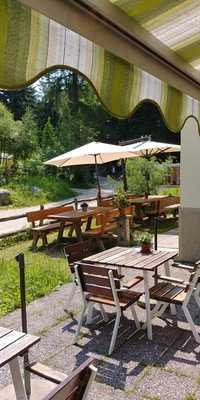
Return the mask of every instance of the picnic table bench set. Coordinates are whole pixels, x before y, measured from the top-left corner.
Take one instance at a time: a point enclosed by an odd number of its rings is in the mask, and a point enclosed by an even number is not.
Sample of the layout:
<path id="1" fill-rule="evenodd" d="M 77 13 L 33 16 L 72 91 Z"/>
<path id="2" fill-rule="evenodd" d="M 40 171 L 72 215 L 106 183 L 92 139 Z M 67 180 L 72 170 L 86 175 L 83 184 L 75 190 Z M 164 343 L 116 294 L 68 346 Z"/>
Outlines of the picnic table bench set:
<path id="1" fill-rule="evenodd" d="M 78 242 L 80 242 L 89 237 L 94 240 L 100 249 L 103 249 L 102 236 L 117 229 L 117 221 L 122 214 L 120 209 L 117 208 L 113 201 L 113 198 L 101 200 L 101 205 L 96 207 L 88 207 L 84 210 L 78 209 L 72 205 L 68 205 L 57 207 L 53 207 L 27 213 L 27 219 L 31 224 L 31 231 L 33 239 L 32 246 L 36 247 L 40 238 L 44 247 L 47 245 L 47 236 L 53 232 L 58 232 L 57 241 L 62 241 L 65 228 L 68 228 L 68 238 L 75 234 Z M 169 214 L 173 214 L 174 218 L 178 213 L 180 199 L 174 196 L 160 195 L 149 195 L 148 198 L 143 196 L 129 195 L 129 202 L 132 207 L 131 215 L 128 215 L 128 225 L 134 226 L 134 219 L 142 220 L 145 217 L 149 218 L 161 215 L 165 217 Z M 95 218 L 96 222 L 96 226 L 92 227 L 92 222 Z M 83 230 L 83 226 L 86 228 Z"/>

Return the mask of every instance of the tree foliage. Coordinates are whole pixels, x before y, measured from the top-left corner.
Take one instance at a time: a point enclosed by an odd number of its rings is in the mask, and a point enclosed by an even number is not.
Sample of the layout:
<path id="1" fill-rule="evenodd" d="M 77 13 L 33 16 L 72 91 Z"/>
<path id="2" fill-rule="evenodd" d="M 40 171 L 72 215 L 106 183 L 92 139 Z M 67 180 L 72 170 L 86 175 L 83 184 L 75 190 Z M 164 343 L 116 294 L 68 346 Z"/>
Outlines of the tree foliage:
<path id="1" fill-rule="evenodd" d="M 146 158 L 140 157 L 127 160 L 126 167 L 127 179 L 129 191 L 134 194 L 143 195 L 146 193 L 151 194 L 157 194 L 160 185 L 165 184 L 168 172 L 168 162 L 161 163 L 153 157 L 147 160 Z"/>
<path id="2" fill-rule="evenodd" d="M 142 103 L 132 116 L 123 120 L 110 115 L 103 107 L 99 101 L 93 89 L 87 81 L 74 72 L 59 70 L 49 73 L 40 79 L 37 83 L 21 91 L 0 91 L 0 153 L 5 152 L 12 155 L 15 161 L 20 160 L 34 159 L 43 161 L 82 145 L 93 140 L 117 144 L 121 140 L 130 140 L 151 133 L 153 140 L 175 143 L 179 143 L 179 136 L 171 133 L 165 125 L 159 111 L 153 103 L 147 102 Z M 89 169 L 78 168 L 70 168 L 70 173 L 62 172 L 69 177 L 73 176 L 74 180 L 88 180 Z M 48 172 L 55 174 L 60 173 L 55 167 Z M 128 164 L 129 171 L 132 164 Z M 137 185 L 132 181 L 131 185 Z"/>

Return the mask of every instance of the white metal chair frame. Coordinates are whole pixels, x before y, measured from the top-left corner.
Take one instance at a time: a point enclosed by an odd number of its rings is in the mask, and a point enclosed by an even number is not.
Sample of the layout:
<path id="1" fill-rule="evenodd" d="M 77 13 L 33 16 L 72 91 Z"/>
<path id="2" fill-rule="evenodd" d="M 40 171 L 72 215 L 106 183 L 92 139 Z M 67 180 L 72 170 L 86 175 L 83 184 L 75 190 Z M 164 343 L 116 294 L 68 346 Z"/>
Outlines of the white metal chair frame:
<path id="1" fill-rule="evenodd" d="M 118 295 L 119 292 L 127 291 L 127 289 L 122 287 L 119 289 L 116 288 L 115 282 L 112 270 L 108 270 L 108 274 L 112 291 L 113 299 L 115 304 L 116 314 L 116 318 L 113 331 L 108 354 L 111 355 L 114 349 L 121 318 L 122 312 Z M 80 288 L 82 300 L 83 302 L 83 306 L 79 320 L 75 337 L 75 343 L 77 342 L 83 322 L 84 317 L 87 310 L 87 317 L 86 324 L 90 324 L 92 322 L 93 302 L 87 300 L 87 297 L 83 289 L 78 271 L 78 265 L 76 265 L 75 270 L 77 281 Z M 133 303 L 129 306 L 131 309 L 132 315 L 136 325 L 136 329 L 135 333 L 141 329 L 140 323 Z M 108 322 L 109 319 L 102 304 L 98 302 L 100 309 L 100 311 L 105 322 Z M 92 269 L 92 264 L 91 267 Z"/>
<path id="2" fill-rule="evenodd" d="M 194 264 L 194 268 L 191 270 L 190 265 L 187 269 L 186 265 L 182 266 L 182 268 L 180 264 L 174 262 L 173 267 L 181 268 L 187 270 L 192 271 L 191 275 L 188 283 L 184 281 L 184 280 L 162 275 L 158 275 L 158 279 L 160 279 L 173 284 L 177 285 L 177 287 L 183 288 L 186 293 L 187 293 L 183 302 L 181 305 L 182 308 L 187 321 L 189 325 L 197 343 L 200 343 L 200 335 L 197 330 L 188 308 L 188 304 L 190 300 L 192 295 L 193 295 L 200 310 L 200 295 L 199 297 L 200 291 L 200 260 Z M 174 305 L 174 311 L 175 309 L 175 304 L 171 304 L 166 300 L 162 301 L 158 301 L 158 302 L 153 309 L 151 314 L 151 318 L 160 317 L 164 312 L 168 306 L 170 304 L 170 306 Z M 171 310 L 172 312 L 172 307 Z"/>

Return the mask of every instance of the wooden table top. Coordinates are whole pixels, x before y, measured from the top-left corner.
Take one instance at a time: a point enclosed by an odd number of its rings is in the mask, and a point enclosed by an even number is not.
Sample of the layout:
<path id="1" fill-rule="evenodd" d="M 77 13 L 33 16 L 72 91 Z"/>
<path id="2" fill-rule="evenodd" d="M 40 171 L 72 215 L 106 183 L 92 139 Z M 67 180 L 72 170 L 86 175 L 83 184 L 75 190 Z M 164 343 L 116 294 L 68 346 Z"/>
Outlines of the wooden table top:
<path id="1" fill-rule="evenodd" d="M 128 247 L 121 247 L 117 246 L 112 248 L 96 254 L 83 259 L 84 262 L 104 264 L 105 265 L 124 267 L 133 269 L 153 271 L 158 267 L 164 263 L 168 261 L 177 255 L 177 251 L 154 251 L 150 254 L 142 254 L 139 249 Z"/>
<path id="2" fill-rule="evenodd" d="M 150 203 L 158 201 L 166 198 L 170 196 L 167 195 L 149 195 L 148 198 L 143 197 L 139 197 L 134 199 L 135 198 L 131 199 L 130 197 L 129 202 L 131 202 L 133 204 L 137 204 Z"/>
<path id="3" fill-rule="evenodd" d="M 92 207 L 87 210 L 88 211 L 77 210 L 69 211 L 64 213 L 56 214 L 52 214 L 48 215 L 48 218 L 63 221 L 74 221 L 82 219 L 80 218 L 85 218 L 91 216 L 96 215 L 100 213 L 104 213 L 108 212 L 109 209 L 105 207 Z"/>
<path id="4" fill-rule="evenodd" d="M 41 338 L 10 329 L 8 328 L 0 327 L 0 367 L 1 367 L 19 355 L 23 354 L 26 350 L 38 342 Z"/>

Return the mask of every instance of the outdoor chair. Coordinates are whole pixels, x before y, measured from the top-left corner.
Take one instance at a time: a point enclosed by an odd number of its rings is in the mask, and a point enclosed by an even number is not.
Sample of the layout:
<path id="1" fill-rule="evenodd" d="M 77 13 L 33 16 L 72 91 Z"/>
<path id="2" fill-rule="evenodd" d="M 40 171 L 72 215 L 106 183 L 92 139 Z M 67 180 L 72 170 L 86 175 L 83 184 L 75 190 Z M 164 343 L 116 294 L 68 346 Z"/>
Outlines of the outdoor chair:
<path id="1" fill-rule="evenodd" d="M 75 339 L 75 343 L 77 342 L 83 322 L 86 311 L 87 311 L 87 323 L 92 323 L 93 304 L 98 304 L 103 318 L 105 322 L 108 322 L 108 317 L 104 309 L 104 306 L 110 306 L 115 307 L 116 313 L 116 318 L 112 336 L 109 348 L 109 355 L 111 355 L 114 349 L 122 313 L 129 307 L 131 308 L 133 318 L 134 318 L 136 326 L 136 331 L 140 329 L 140 324 L 138 320 L 134 305 L 143 293 L 130 290 L 122 286 L 119 277 L 117 269 L 109 269 L 105 267 L 99 266 L 93 264 L 77 263 L 75 266 L 76 275 L 79 286 L 80 287 L 83 305 L 77 328 Z"/>
<path id="2" fill-rule="evenodd" d="M 73 279 L 72 284 L 72 288 L 69 294 L 67 301 L 67 308 L 69 308 L 76 291 L 78 287 L 78 283 L 76 277 L 74 265 L 76 261 L 79 261 L 93 254 L 94 253 L 93 249 L 91 245 L 91 240 L 85 240 L 82 242 L 74 243 L 66 246 L 63 250 L 65 256 L 67 260 L 67 269 L 69 266 L 72 277 Z M 123 286 L 127 288 L 128 289 L 130 289 L 135 285 L 137 284 L 144 279 L 140 276 L 135 276 L 135 277 L 126 282 L 123 282 Z M 123 277 L 125 276 L 121 274 L 121 271 L 118 267 L 119 277 L 121 279 L 125 278 Z"/>
<path id="3" fill-rule="evenodd" d="M 67 260 L 67 269 L 69 266 L 72 276 L 73 280 L 72 284 L 72 288 L 68 297 L 67 304 L 68 309 L 74 296 L 77 288 L 78 286 L 77 280 L 75 274 L 74 263 L 75 261 L 79 261 L 84 258 L 88 256 L 93 254 L 91 243 L 91 240 L 84 240 L 84 241 L 76 243 L 71 244 L 64 247 L 63 251 L 65 256 Z"/>
<path id="4" fill-rule="evenodd" d="M 200 260 L 194 264 L 193 268 L 189 265 L 177 263 L 172 264 L 174 268 L 180 268 L 190 272 L 190 276 L 188 282 L 184 281 L 184 280 L 162 275 L 156 275 L 156 280 L 161 281 L 154 285 L 150 290 L 150 298 L 158 302 L 152 311 L 152 318 L 157 316 L 161 316 L 169 304 L 173 307 L 172 311 L 176 312 L 176 306 L 181 306 L 183 310 L 184 314 L 194 336 L 196 341 L 200 344 L 200 336 L 198 332 L 191 316 L 190 312 L 188 308 L 188 304 L 190 300 L 193 294 L 200 310 L 200 300 L 199 296 L 200 290 Z"/>
<path id="5" fill-rule="evenodd" d="M 112 239 L 116 240 L 117 239 L 117 235 L 115 235 L 113 231 L 117 229 L 117 220 L 120 214 L 119 215 L 119 210 L 116 208 L 114 209 L 109 210 L 105 213 L 99 213 L 96 217 L 97 225 L 93 228 L 91 228 L 83 232 L 83 236 L 87 238 L 89 238 L 94 242 L 95 242 L 97 248 L 101 250 L 105 250 L 105 249 L 103 241 L 105 239 Z"/>
<path id="6" fill-rule="evenodd" d="M 92 365 L 93 359 L 89 359 L 74 370 L 71 375 L 68 376 L 43 365 L 38 363 L 34 365 L 29 367 L 29 372 L 56 384 L 55 388 L 41 400 L 86 400 L 88 396 L 88 393 L 96 375 L 97 369 Z"/>

